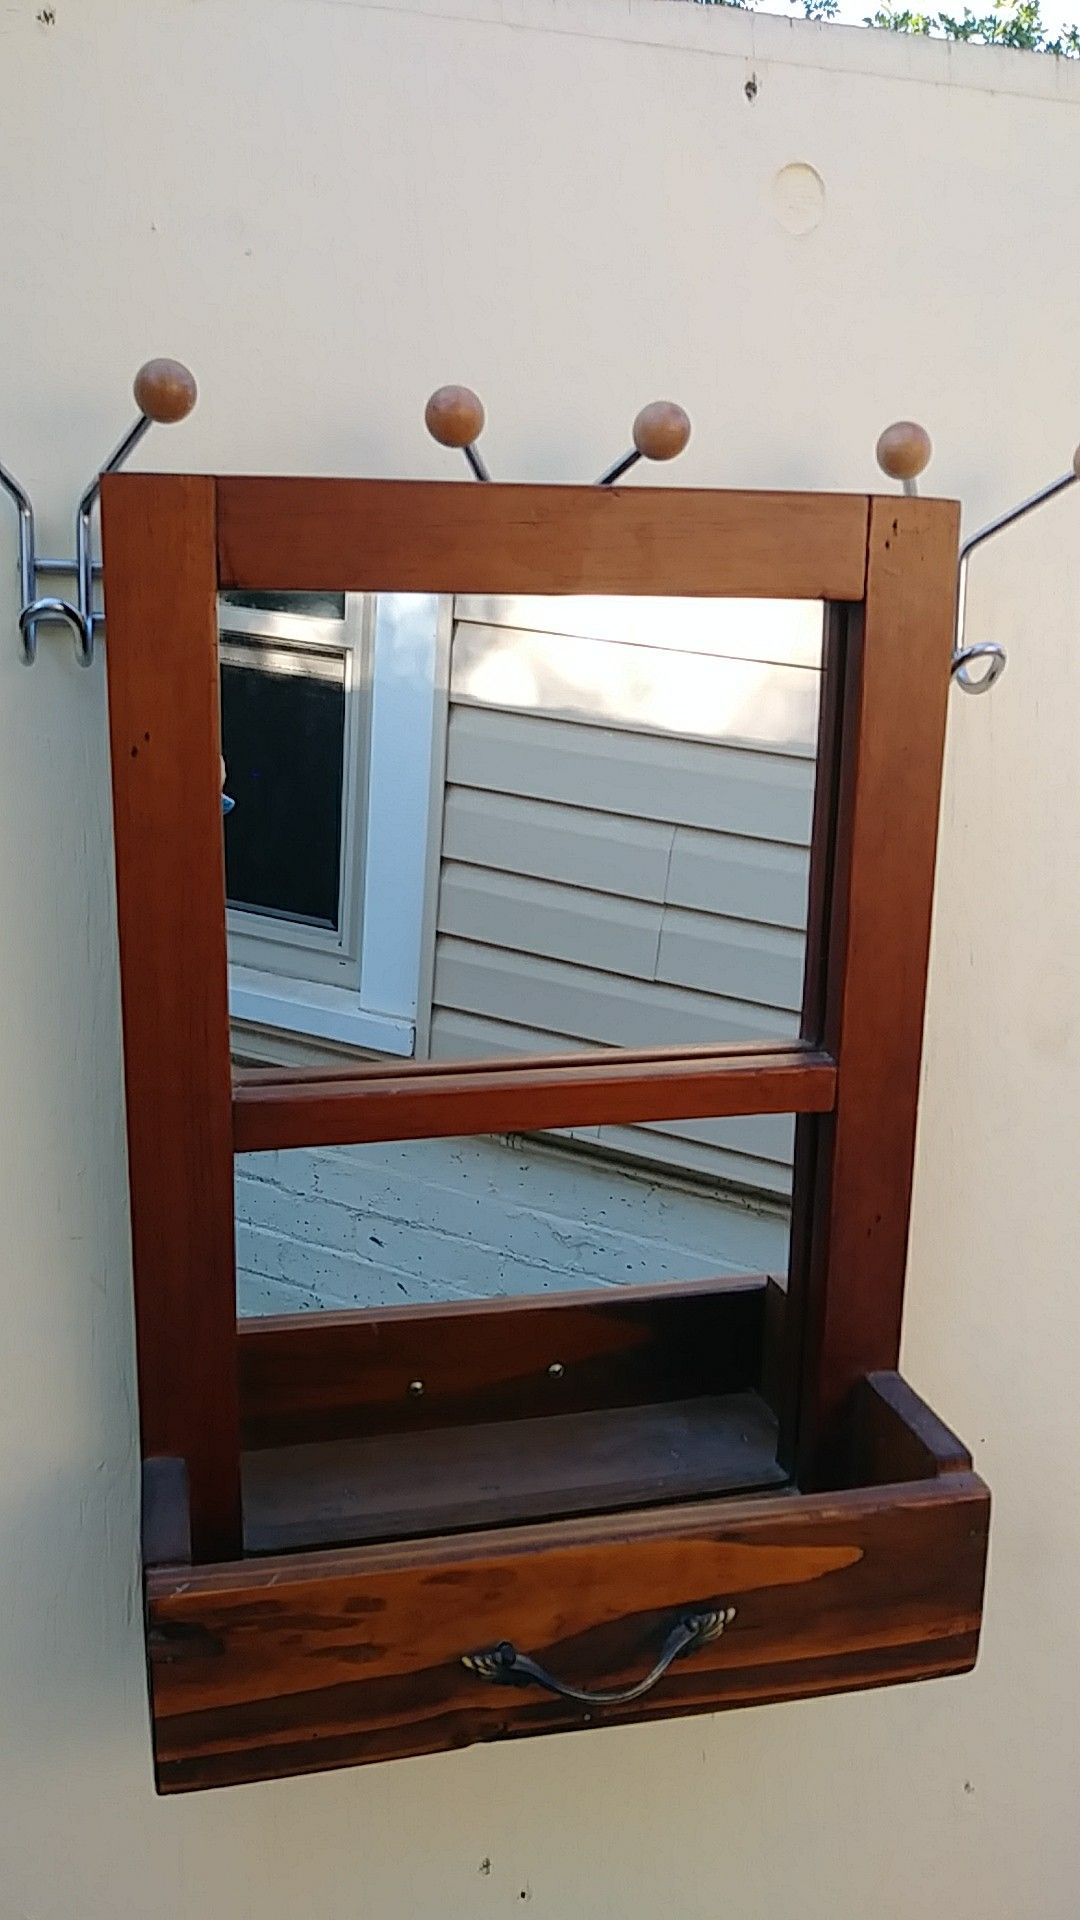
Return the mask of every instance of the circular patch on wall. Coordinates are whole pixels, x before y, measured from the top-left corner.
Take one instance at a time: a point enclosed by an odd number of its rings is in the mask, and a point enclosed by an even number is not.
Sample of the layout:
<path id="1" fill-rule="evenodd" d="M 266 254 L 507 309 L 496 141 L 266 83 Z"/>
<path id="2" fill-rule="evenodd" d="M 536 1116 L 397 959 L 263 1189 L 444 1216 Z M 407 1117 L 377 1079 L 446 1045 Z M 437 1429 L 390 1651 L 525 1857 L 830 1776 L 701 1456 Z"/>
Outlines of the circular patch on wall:
<path id="1" fill-rule="evenodd" d="M 805 235 L 817 227 L 823 217 L 825 205 L 825 186 L 822 178 L 815 168 L 807 163 L 791 163 L 782 168 L 773 179 L 770 195 L 771 209 L 778 223 L 786 232 L 796 236 Z"/>

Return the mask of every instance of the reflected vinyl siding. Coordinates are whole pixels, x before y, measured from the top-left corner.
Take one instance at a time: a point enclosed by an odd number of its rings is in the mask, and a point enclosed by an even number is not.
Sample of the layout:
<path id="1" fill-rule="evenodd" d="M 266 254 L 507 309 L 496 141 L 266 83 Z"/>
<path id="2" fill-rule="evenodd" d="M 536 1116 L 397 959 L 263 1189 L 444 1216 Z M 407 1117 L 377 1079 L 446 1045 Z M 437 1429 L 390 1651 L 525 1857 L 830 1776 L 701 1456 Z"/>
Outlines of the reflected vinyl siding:
<path id="1" fill-rule="evenodd" d="M 629 641 L 604 637 L 621 629 L 609 607 L 592 616 L 586 601 L 544 602 L 459 599 L 453 640 L 441 872 L 439 878 L 430 1047 L 436 1058 L 515 1054 L 604 1045 L 652 1046 L 783 1040 L 798 1034 L 819 679 L 820 609 L 798 609 L 793 619 L 710 622 L 699 607 L 673 643 L 669 609 L 642 604 Z M 779 1195 L 789 1189 L 792 1122 L 781 1115 L 578 1131 L 574 1137 L 623 1155 Z"/>

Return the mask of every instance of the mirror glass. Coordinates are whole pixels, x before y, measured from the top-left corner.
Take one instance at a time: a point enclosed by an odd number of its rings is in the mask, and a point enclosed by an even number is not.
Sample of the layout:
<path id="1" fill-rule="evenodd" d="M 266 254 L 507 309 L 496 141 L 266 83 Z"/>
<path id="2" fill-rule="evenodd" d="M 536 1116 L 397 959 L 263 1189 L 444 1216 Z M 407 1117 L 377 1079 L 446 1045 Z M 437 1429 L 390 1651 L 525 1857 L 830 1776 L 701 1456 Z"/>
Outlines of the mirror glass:
<path id="1" fill-rule="evenodd" d="M 575 1136 L 443 1138 L 243 1155 L 236 1164 L 238 1298 L 244 1316 L 405 1309 L 404 1323 L 383 1323 L 373 1345 L 348 1363 L 348 1389 L 364 1412 L 347 1434 L 287 1435 L 244 1455 L 244 1497 L 248 1539 L 264 1550 L 398 1536 L 531 1517 L 639 1505 L 653 1497 L 690 1498 L 782 1484 L 779 1418 L 787 1310 L 789 1117 L 608 1130 Z M 428 1320 L 423 1333 L 409 1322 L 409 1311 L 528 1299 L 556 1306 L 570 1295 L 613 1307 L 614 1355 L 643 1321 L 619 1318 L 620 1295 L 643 1284 L 659 1291 L 651 1326 L 667 1325 L 672 1344 L 629 1414 L 618 1392 L 609 1401 L 579 1336 L 542 1328 L 539 1350 L 505 1321 L 494 1342 Z M 681 1284 L 720 1282 L 738 1291 L 727 1318 L 698 1321 L 696 1298 L 676 1299 Z M 475 1376 L 483 1412 L 468 1420 L 456 1383 Z"/>
<path id="2" fill-rule="evenodd" d="M 231 594 L 220 605 L 223 743 L 227 765 L 225 828 L 234 1055 L 243 1064 L 343 1065 L 352 1060 L 450 1060 L 795 1039 L 799 1030 L 824 615 L 820 603 L 577 597 Z M 533 1294 L 740 1273 L 786 1274 L 793 1123 L 786 1115 L 582 1128 L 543 1137 L 447 1139 L 250 1155 L 236 1163 L 240 1312 L 277 1313 Z"/>
<path id="3" fill-rule="evenodd" d="M 275 1314 L 430 1304 L 766 1273 L 783 1285 L 788 1267 L 791 1117 L 755 1116 L 723 1122 L 665 1123 L 665 1127 L 603 1128 L 547 1136 L 450 1138 L 247 1154 L 236 1161 L 238 1307 L 241 1314 Z"/>
<path id="4" fill-rule="evenodd" d="M 820 603 L 646 598 L 229 593 L 221 602 L 222 720 L 227 779 L 226 864 L 235 1017 L 255 1057 L 294 1057 L 298 1042 L 389 1057 L 446 1059 L 784 1040 L 798 1034 L 824 616 Z"/>

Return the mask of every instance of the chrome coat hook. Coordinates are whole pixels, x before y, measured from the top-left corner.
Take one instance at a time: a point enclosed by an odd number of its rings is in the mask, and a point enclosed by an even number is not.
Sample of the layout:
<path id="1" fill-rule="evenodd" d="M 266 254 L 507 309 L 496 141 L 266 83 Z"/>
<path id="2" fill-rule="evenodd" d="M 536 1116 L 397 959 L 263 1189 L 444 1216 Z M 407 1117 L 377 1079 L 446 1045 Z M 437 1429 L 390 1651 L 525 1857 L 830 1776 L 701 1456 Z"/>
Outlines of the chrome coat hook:
<path id="1" fill-rule="evenodd" d="M 977 643 L 967 647 L 961 645 L 965 622 L 968 568 L 971 554 L 983 544 L 1074 484 L 1080 477 L 1080 446 L 1073 455 L 1072 469 L 972 534 L 961 546 L 959 562 L 957 614 L 957 649 L 953 656 L 952 673 L 963 691 L 976 694 L 988 691 L 1001 676 L 1007 663 L 1007 656 L 1003 648 L 992 642 Z M 983 661 L 987 664 L 981 673 L 972 674 L 971 666 Z"/>
<path id="2" fill-rule="evenodd" d="M 440 445 L 462 449 L 475 479 L 485 482 L 490 481 L 490 475 L 476 444 L 485 424 L 485 411 L 479 398 L 473 390 L 461 385 L 446 385 L 432 393 L 425 407 L 425 422 L 430 434 Z"/>
<path id="3" fill-rule="evenodd" d="M 462 450 L 475 478 L 487 482 L 491 477 L 477 444 L 485 423 L 485 411 L 477 394 L 467 387 L 450 385 L 439 388 L 430 396 L 425 409 L 425 422 L 431 436 L 442 445 Z M 633 447 L 601 475 L 597 484 L 607 487 L 615 483 L 640 460 L 668 461 L 682 452 L 690 439 L 691 423 L 684 409 L 672 402 L 658 401 L 645 406 L 635 417 L 632 430 Z"/>
<path id="4" fill-rule="evenodd" d="M 36 657 L 39 627 L 49 623 L 67 624 L 73 634 L 77 660 L 86 667 L 93 663 L 95 628 L 100 619 L 93 609 L 92 513 L 97 502 L 102 476 L 121 467 L 154 422 L 169 424 L 185 419 L 195 405 L 198 390 L 193 376 L 184 365 L 168 358 L 148 361 L 135 376 L 134 395 L 139 412 L 135 422 L 84 490 L 76 511 L 74 561 L 43 559 L 37 556 L 33 505 L 22 486 L 0 464 L 0 484 L 15 504 L 17 513 L 20 591 L 19 624 L 24 662 L 32 665 Z M 76 601 L 37 594 L 41 574 L 74 573 L 76 584 Z"/>
<path id="5" fill-rule="evenodd" d="M 956 629 L 950 674 L 964 692 L 977 695 L 989 691 L 1005 671 L 1008 656 L 1000 643 L 987 641 L 964 646 L 968 569 L 971 554 L 986 542 L 1074 484 L 1080 477 L 1080 447 L 1076 448 L 1071 470 L 973 533 L 962 545 L 959 553 Z M 932 443 L 924 428 L 912 422 L 897 422 L 885 430 L 878 440 L 876 452 L 878 464 L 886 474 L 901 481 L 905 494 L 917 495 L 917 480 L 932 455 Z"/>
<path id="6" fill-rule="evenodd" d="M 658 462 L 670 460 L 683 452 L 691 435 L 690 418 L 682 407 L 672 402 L 656 401 L 641 409 L 635 418 L 632 429 L 633 448 L 600 475 L 597 485 L 611 486 L 643 458 Z"/>

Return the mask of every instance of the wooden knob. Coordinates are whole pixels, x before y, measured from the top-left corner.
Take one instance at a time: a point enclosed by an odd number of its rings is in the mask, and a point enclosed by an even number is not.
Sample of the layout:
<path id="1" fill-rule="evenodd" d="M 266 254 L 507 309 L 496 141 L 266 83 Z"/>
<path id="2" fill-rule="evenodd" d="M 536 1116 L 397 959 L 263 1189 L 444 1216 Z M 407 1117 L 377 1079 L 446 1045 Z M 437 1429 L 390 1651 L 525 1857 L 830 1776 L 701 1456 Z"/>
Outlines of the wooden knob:
<path id="1" fill-rule="evenodd" d="M 664 461 L 674 458 L 684 450 L 691 435 L 691 424 L 688 416 L 682 407 L 672 402 L 658 401 L 645 406 L 635 418 L 632 431 L 633 443 L 638 453 L 649 460 Z"/>
<path id="2" fill-rule="evenodd" d="M 471 445 L 479 438 L 485 423 L 485 412 L 479 397 L 469 388 L 458 385 L 447 385 L 435 391 L 428 400 L 425 410 L 425 423 L 429 432 L 438 443 L 451 448 L 463 448 Z"/>
<path id="3" fill-rule="evenodd" d="M 891 478 L 903 481 L 914 479 L 923 472 L 930 460 L 933 451 L 931 439 L 923 427 L 911 421 L 899 421 L 887 427 L 878 439 L 876 450 L 877 461 L 883 472 Z"/>
<path id="4" fill-rule="evenodd" d="M 178 361 L 166 358 L 158 358 L 149 361 L 140 368 L 134 380 L 134 396 L 139 410 L 155 422 L 167 424 L 179 422 L 191 412 L 197 401 L 197 385 L 194 377 L 188 368 Z"/>

